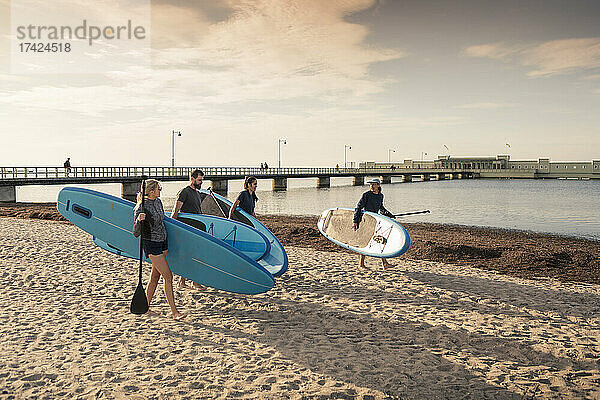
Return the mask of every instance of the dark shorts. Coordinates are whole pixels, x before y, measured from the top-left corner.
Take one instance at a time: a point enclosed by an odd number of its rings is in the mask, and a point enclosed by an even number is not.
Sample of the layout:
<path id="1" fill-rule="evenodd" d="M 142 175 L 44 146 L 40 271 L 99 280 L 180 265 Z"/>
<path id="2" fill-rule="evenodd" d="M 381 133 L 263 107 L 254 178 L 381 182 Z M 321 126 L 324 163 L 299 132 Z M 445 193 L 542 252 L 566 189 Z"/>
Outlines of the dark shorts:
<path id="1" fill-rule="evenodd" d="M 144 239 L 143 244 L 144 251 L 147 257 L 150 255 L 160 255 L 165 251 L 168 249 L 168 242 L 167 240 L 160 242 L 145 240 Z"/>

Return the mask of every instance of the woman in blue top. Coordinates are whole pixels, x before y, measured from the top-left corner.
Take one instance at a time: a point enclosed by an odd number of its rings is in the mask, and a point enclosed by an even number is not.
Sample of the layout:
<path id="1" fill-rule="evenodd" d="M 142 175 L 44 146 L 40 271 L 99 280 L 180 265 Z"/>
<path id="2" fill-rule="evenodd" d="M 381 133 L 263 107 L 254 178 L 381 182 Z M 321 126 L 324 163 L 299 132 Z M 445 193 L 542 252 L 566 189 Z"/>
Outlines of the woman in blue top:
<path id="1" fill-rule="evenodd" d="M 258 199 L 255 193 L 257 186 L 257 179 L 253 176 L 249 176 L 245 178 L 244 186 L 244 190 L 240 193 L 230 209 L 229 214 L 229 219 L 232 219 L 234 213 L 238 206 L 249 214 L 255 217 L 255 213 L 254 211 L 256 202 Z"/>
<path id="2" fill-rule="evenodd" d="M 383 195 L 381 191 L 380 179 L 375 178 L 367 182 L 370 184 L 370 190 L 364 193 L 363 194 L 356 207 L 353 222 L 353 229 L 357 230 L 362 219 L 363 210 L 376 213 L 380 213 L 385 216 L 392 218 L 396 218 L 383 206 Z M 384 258 L 381 258 L 384 269 L 387 269 L 394 266 Z M 365 269 L 365 255 L 360 254 L 360 267 Z"/>

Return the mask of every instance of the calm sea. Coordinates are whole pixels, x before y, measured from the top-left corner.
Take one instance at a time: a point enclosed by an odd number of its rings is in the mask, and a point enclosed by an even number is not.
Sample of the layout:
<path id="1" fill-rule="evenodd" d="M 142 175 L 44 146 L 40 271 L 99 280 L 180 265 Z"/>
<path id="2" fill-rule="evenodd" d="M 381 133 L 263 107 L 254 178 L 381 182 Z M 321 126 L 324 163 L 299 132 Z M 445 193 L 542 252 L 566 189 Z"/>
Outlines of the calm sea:
<path id="1" fill-rule="evenodd" d="M 560 180 L 448 180 L 440 181 L 401 183 L 393 181 L 383 187 L 386 208 L 395 213 L 427 209 L 431 210 L 431 214 L 405 217 L 400 221 L 415 222 L 429 222 L 494 227 L 542 232 L 600 240 L 600 181 Z M 352 187 L 350 178 L 335 178 L 331 180 L 332 188 L 316 189 L 316 178 L 288 180 L 288 191 L 271 192 L 271 180 L 259 180 L 257 213 L 271 214 L 318 215 L 325 209 L 332 207 L 354 207 L 363 192 L 368 190 L 368 186 Z M 62 186 L 30 186 L 17 188 L 17 202 L 54 202 Z M 187 182 L 165 182 L 162 197 L 166 208 L 172 208 L 177 191 Z M 120 184 L 85 185 L 89 188 L 120 196 Z M 234 200 L 242 186 L 242 181 L 230 181 L 228 197 Z M 210 186 L 210 182 L 205 182 L 204 187 Z"/>

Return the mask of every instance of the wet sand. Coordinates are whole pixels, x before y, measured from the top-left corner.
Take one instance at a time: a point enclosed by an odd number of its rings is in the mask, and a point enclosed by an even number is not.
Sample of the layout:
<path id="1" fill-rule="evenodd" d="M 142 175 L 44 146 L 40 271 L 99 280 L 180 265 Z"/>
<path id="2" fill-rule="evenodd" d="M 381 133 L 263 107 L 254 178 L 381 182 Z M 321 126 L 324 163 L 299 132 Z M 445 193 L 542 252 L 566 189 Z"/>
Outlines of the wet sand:
<path id="1" fill-rule="evenodd" d="M 600 398 L 600 286 L 595 284 L 567 283 L 554 279 L 525 279 L 456 263 L 452 264 L 403 257 L 393 260 L 397 267 L 384 271 L 376 260 L 368 258 L 367 269 L 357 269 L 355 254 L 287 245 L 291 267 L 270 292 L 255 296 L 236 295 L 209 289 L 204 292 L 177 290 L 176 301 L 188 318 L 177 323 L 168 317 L 169 309 L 160 289 L 152 306 L 160 315 L 133 316 L 127 309 L 137 283 L 137 263 L 106 252 L 90 244 L 90 236 L 67 222 L 7 217 L 0 220 L 0 398 L 164 399 L 233 398 L 301 399 L 468 398 L 513 399 L 554 398 Z M 148 280 L 150 269 L 146 265 L 144 281 Z"/>

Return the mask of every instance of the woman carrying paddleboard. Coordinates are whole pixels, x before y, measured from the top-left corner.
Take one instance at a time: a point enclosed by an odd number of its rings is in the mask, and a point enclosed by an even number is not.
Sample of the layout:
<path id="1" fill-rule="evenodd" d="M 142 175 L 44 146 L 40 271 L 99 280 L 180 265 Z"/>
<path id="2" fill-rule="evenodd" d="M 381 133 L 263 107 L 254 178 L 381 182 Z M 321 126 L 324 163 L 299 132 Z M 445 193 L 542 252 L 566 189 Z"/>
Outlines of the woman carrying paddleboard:
<path id="1" fill-rule="evenodd" d="M 254 210 L 256 202 L 258 199 L 255 193 L 257 186 L 257 179 L 253 176 L 249 176 L 245 178 L 244 186 L 244 190 L 238 196 L 238 197 L 231 207 L 229 213 L 229 219 L 233 219 L 233 215 L 238 206 L 252 216 L 256 218 Z"/>
<path id="2" fill-rule="evenodd" d="M 362 219 L 363 210 L 376 213 L 380 213 L 385 216 L 395 219 L 394 215 L 385 208 L 383 204 L 383 199 L 384 197 L 381 191 L 380 181 L 377 177 L 367 182 L 370 184 L 370 190 L 364 193 L 363 194 L 356 207 L 353 222 L 353 230 L 357 230 Z M 384 269 L 394 267 L 385 258 L 381 258 Z M 365 255 L 360 254 L 360 267 L 365 269 Z"/>
<path id="3" fill-rule="evenodd" d="M 134 209 L 134 223 L 133 232 L 136 237 L 142 235 L 144 252 L 151 261 L 152 265 L 152 271 L 146 294 L 148 305 L 150 304 L 159 281 L 161 275 L 164 281 L 164 291 L 174 319 L 178 320 L 184 317 L 177 309 L 174 302 L 173 281 L 173 275 L 167 262 L 166 257 L 168 246 L 166 229 L 164 223 L 164 210 L 161 200 L 159 199 L 162 188 L 159 182 L 153 179 L 146 180 L 145 194 L 146 198 L 142 210 L 142 193 L 138 193 L 137 205 Z M 147 221 L 143 225 L 142 221 Z"/>

